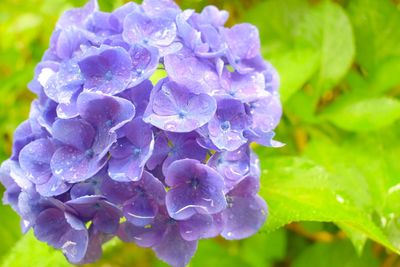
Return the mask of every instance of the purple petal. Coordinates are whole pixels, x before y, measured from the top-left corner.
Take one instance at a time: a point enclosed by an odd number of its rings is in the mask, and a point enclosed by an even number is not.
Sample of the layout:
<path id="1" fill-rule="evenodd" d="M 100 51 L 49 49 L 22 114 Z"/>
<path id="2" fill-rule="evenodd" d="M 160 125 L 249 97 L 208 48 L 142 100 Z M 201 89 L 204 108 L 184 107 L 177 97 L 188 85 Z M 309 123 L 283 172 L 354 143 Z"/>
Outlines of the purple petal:
<path id="1" fill-rule="evenodd" d="M 188 219 L 183 221 L 179 221 L 179 226 L 180 234 L 182 238 L 188 241 L 194 241 L 205 238 L 209 238 L 217 236 L 222 230 L 222 226 L 223 226 L 221 221 L 219 222 L 214 219 L 212 215 L 200 214 L 195 214 Z"/>
<path id="2" fill-rule="evenodd" d="M 156 70 L 158 66 L 159 62 L 159 51 L 155 48 L 151 47 L 147 47 L 136 45 L 131 48 L 129 52 L 131 56 L 133 68 L 132 71 L 133 71 L 132 78 L 128 86 L 131 87 L 138 85 L 142 82 L 150 77 Z"/>
<path id="3" fill-rule="evenodd" d="M 126 89 L 131 78 L 131 70 L 132 62 L 130 56 L 126 50 L 120 47 L 111 47 L 103 46 L 92 51 L 93 55 L 90 55 L 78 62 L 80 69 L 85 80 L 84 86 L 86 90 L 100 92 L 113 95 L 121 92 Z"/>
<path id="4" fill-rule="evenodd" d="M 221 234 L 224 238 L 229 240 L 240 239 L 246 238 L 256 233 L 261 227 L 264 223 L 268 212 L 266 203 L 262 198 L 258 196 L 248 197 L 242 197 L 236 196 L 230 198 L 228 208 L 222 212 L 225 224 L 224 228 Z"/>
<path id="5" fill-rule="evenodd" d="M 224 182 L 222 177 L 213 169 L 195 160 L 187 159 L 178 160 L 171 164 L 167 171 L 166 179 L 165 182 L 172 188 L 167 192 L 166 199 L 166 205 L 169 215 L 173 218 L 179 220 L 187 219 L 196 213 L 207 214 L 214 214 L 219 212 L 226 207 L 227 203 L 223 192 L 224 188 Z"/>
<path id="6" fill-rule="evenodd" d="M 250 152 L 248 147 L 245 145 L 237 150 L 232 152 L 228 151 L 220 152 L 215 153 L 209 160 L 206 164 L 216 169 L 220 174 L 224 176 L 226 185 L 229 187 L 234 185 L 250 173 L 251 164 L 250 159 Z"/>
<path id="7" fill-rule="evenodd" d="M 85 24 L 86 20 L 89 16 L 89 15 L 98 10 L 98 4 L 96 0 L 90 0 L 84 7 L 80 8 L 75 8 L 68 11 L 64 13 L 57 23 L 57 27 L 64 28 L 62 27 L 78 26 L 76 27 L 82 26 Z"/>
<path id="8" fill-rule="evenodd" d="M 190 132 L 204 125 L 211 119 L 215 112 L 216 108 L 216 103 L 214 99 L 208 95 L 204 94 L 196 95 L 187 91 L 186 89 L 174 83 L 161 81 L 157 86 L 152 93 L 151 98 L 143 119 L 147 122 L 163 130 L 175 132 Z"/>
<path id="9" fill-rule="evenodd" d="M 105 197 L 110 201 L 113 203 L 117 204 L 121 204 L 127 200 L 133 197 L 135 193 L 135 184 L 132 182 L 119 182 L 112 179 L 107 176 L 104 179 L 101 183 L 100 190 Z"/>
<path id="10" fill-rule="evenodd" d="M 172 18 L 174 18 L 176 13 L 178 13 L 180 10 L 179 6 L 172 0 L 144 0 L 142 4 L 142 7 L 146 13 L 147 14 L 151 16 L 164 16 L 168 15 Z"/>
<path id="11" fill-rule="evenodd" d="M 119 159 L 113 158 L 110 159 L 109 164 L 108 172 L 110 177 L 114 180 L 116 181 L 123 182 L 138 181 L 142 175 L 145 163 L 141 163 L 138 159 L 128 157 L 128 158 Z"/>
<path id="12" fill-rule="evenodd" d="M 138 117 L 142 116 L 148 104 L 150 98 L 150 94 L 153 87 L 153 86 L 149 80 L 145 80 L 140 84 L 132 88 L 128 89 L 123 92 L 122 92 L 120 96 L 132 102 L 136 109 L 136 117 Z"/>
<path id="13" fill-rule="evenodd" d="M 20 124 L 16 129 L 13 136 L 12 156 L 11 157 L 12 160 L 17 160 L 19 156 L 20 151 L 28 144 L 36 139 L 31 127 L 29 120 L 27 120 Z"/>
<path id="14" fill-rule="evenodd" d="M 71 119 L 69 120 L 57 120 L 53 125 L 53 137 L 63 143 L 71 146 L 82 151 L 84 151 L 91 147 L 93 143 L 95 135 L 95 131 L 92 126 L 88 123 L 81 119 Z"/>
<path id="15" fill-rule="evenodd" d="M 84 92 L 78 97 L 77 104 L 80 116 L 93 125 L 101 125 L 103 124 L 112 131 L 117 130 L 133 118 L 135 114 L 135 107 L 129 101 L 122 98 L 105 95 L 100 93 Z"/>
<path id="16" fill-rule="evenodd" d="M 179 229 L 177 225 L 171 225 L 164 234 L 161 241 L 154 246 L 153 249 L 158 257 L 172 266 L 177 267 L 183 267 L 187 265 L 194 254 L 197 248 L 197 241 L 187 241 L 182 238 L 179 232 Z"/>
<path id="17" fill-rule="evenodd" d="M 48 244 L 57 248 L 61 248 L 62 245 L 61 240 L 62 236 L 68 231 L 69 225 L 68 225 L 64 216 L 64 212 L 60 210 L 54 208 L 50 208 L 40 213 L 36 220 L 34 227 L 33 227 L 36 238 L 44 242 L 48 243 Z"/>
<path id="18" fill-rule="evenodd" d="M 252 117 L 252 128 L 257 132 L 265 132 L 263 133 L 271 132 L 278 124 L 282 115 L 282 107 L 278 96 L 270 94 L 268 97 L 265 97 L 258 100 L 250 103 L 248 107 L 248 112 Z"/>
<path id="19" fill-rule="evenodd" d="M 199 59 L 187 50 L 182 49 L 179 53 L 169 55 L 165 56 L 164 61 L 165 68 L 168 74 L 169 78 L 173 81 L 186 86 L 193 92 L 197 94 L 200 93 L 205 93 L 209 94 L 220 89 L 221 88 L 218 75 L 215 69 L 212 65 L 205 61 Z"/>
<path id="20" fill-rule="evenodd" d="M 143 227 L 153 222 L 157 214 L 158 210 L 158 205 L 150 198 L 143 194 L 136 197 L 124 203 L 123 210 L 124 215 L 129 222 L 137 226 L 141 226 Z"/>
<path id="21" fill-rule="evenodd" d="M 72 147 L 60 147 L 55 153 L 52 158 L 51 163 L 51 167 L 52 171 L 55 176 L 60 178 L 67 182 L 72 183 L 83 181 L 91 177 L 99 171 L 106 163 L 106 159 L 98 161 L 97 162 L 96 158 L 91 158 L 80 151 Z"/>
<path id="22" fill-rule="evenodd" d="M 50 179 L 51 175 L 50 162 L 52 157 L 55 150 L 55 147 L 51 141 L 47 139 L 39 139 L 32 142 L 23 148 L 20 153 L 19 158 L 20 165 L 23 170 L 27 173 L 27 178 L 31 181 L 36 184 L 41 184 L 45 183 Z"/>
<path id="23" fill-rule="evenodd" d="M 270 94 L 265 90 L 265 82 L 264 75 L 260 73 L 254 72 L 250 74 L 242 75 L 236 72 L 232 73 L 226 70 L 223 76 L 224 80 L 221 82 L 224 89 L 220 92 L 216 92 L 216 95 L 221 95 L 227 97 L 231 97 L 240 101 L 244 103 L 257 100 L 262 97 L 266 97 Z"/>
<path id="24" fill-rule="evenodd" d="M 129 15 L 125 18 L 124 25 L 123 37 L 125 41 L 132 44 L 136 44 L 138 43 L 146 45 L 149 44 L 158 47 L 163 47 L 168 46 L 172 44 L 176 37 L 176 25 L 173 20 L 163 18 L 163 17 L 152 18 L 140 13 L 136 12 Z"/>
<path id="25" fill-rule="evenodd" d="M 101 204 L 101 209 L 98 210 L 94 218 L 93 219 L 93 224 L 96 229 L 104 233 L 111 234 L 113 234 L 117 232 L 121 215 L 119 208 L 108 202 L 104 201 Z"/>
<path id="26" fill-rule="evenodd" d="M 66 192 L 71 188 L 71 184 L 66 184 L 63 180 L 58 178 L 53 175 L 52 175 L 49 180 L 45 183 L 36 185 L 36 189 L 39 194 L 46 197 L 57 196 L 62 194 Z"/>
<path id="27" fill-rule="evenodd" d="M 138 246 L 143 247 L 151 247 L 159 243 L 162 237 L 165 230 L 165 226 L 160 224 L 160 223 L 143 226 L 136 226 L 128 222 L 125 222 L 120 225 L 118 232 L 118 237 L 125 242 L 135 242 Z"/>
<path id="28" fill-rule="evenodd" d="M 231 53 L 234 59 L 238 58 L 241 59 L 246 59 L 253 58 L 260 53 L 260 42 L 258 30 L 255 26 L 247 23 L 238 24 L 229 29 L 223 28 L 220 30 L 226 41 L 229 47 Z"/>
<path id="29" fill-rule="evenodd" d="M 206 6 L 202 11 L 196 18 L 196 23 L 199 25 L 206 24 L 210 24 L 215 27 L 219 27 L 224 25 L 229 17 L 229 13 L 227 11 L 221 10 L 214 6 Z"/>

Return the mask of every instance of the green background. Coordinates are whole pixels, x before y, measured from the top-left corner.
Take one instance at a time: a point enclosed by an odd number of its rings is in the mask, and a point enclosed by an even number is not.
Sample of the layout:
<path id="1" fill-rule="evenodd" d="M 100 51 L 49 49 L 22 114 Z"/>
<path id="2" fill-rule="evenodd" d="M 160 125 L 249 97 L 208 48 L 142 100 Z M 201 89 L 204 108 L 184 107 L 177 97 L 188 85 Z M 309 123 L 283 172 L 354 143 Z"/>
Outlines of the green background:
<path id="1" fill-rule="evenodd" d="M 243 241 L 229 242 L 219 238 L 201 241 L 198 252 L 189 265 L 193 267 L 235 266 L 246 267 L 292 267 L 389 267 L 400 266 L 400 120 L 400 2 L 395 0 L 264 0 L 220 0 L 210 1 L 181 0 L 181 7 L 199 10 L 209 3 L 230 11 L 229 25 L 244 21 L 253 23 L 258 26 L 261 34 L 263 55 L 274 64 L 281 76 L 281 96 L 285 113 L 277 130 L 277 139 L 286 143 L 284 148 L 276 149 L 255 147 L 262 161 L 262 195 L 269 203 L 270 217 L 258 235 Z M 33 69 L 48 45 L 50 35 L 57 19 L 65 9 L 85 4 L 79 0 L 0 0 L 0 161 L 5 160 L 10 153 L 12 134 L 17 125 L 27 118 L 33 96 L 25 87 L 33 76 Z M 0 206 L 0 266 L 23 267 L 70 266 L 60 253 L 35 240 L 31 233 L 23 237 L 20 232 L 18 218 L 8 207 Z M 102 260 L 90 266 L 116 267 L 121 266 L 166 266 L 155 258 L 151 250 L 113 240 L 106 247 Z M 102 0 L 100 4 L 103 10 L 111 10 L 125 1 Z"/>

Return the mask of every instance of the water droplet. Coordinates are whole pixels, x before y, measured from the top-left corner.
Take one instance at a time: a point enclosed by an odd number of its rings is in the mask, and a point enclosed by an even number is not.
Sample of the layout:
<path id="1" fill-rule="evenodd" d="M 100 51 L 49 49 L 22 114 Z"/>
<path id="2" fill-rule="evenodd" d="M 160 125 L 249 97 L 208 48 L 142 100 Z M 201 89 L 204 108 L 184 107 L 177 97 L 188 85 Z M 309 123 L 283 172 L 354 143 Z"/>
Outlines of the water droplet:
<path id="1" fill-rule="evenodd" d="M 341 202 L 341 204 L 345 202 L 344 198 L 340 195 L 338 194 L 336 195 L 336 199 L 340 204 Z"/>

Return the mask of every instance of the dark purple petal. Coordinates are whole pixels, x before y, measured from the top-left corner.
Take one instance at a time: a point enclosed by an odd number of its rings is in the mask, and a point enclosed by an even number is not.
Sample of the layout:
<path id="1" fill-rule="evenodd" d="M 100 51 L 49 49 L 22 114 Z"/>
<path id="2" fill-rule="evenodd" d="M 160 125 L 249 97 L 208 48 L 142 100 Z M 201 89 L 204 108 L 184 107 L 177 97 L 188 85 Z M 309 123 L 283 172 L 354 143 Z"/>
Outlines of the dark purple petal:
<path id="1" fill-rule="evenodd" d="M 222 230 L 223 225 L 221 218 L 215 217 L 215 219 L 212 215 L 202 214 L 195 214 L 188 219 L 183 221 L 179 221 L 179 226 L 180 234 L 182 238 L 188 241 L 194 241 L 205 238 L 209 238 L 217 236 Z"/>
<path id="2" fill-rule="evenodd" d="M 161 241 L 154 246 L 153 249 L 158 257 L 172 266 L 177 267 L 183 267 L 187 265 L 194 254 L 197 248 L 197 241 L 187 241 L 182 238 L 179 232 L 179 229 L 177 225 L 170 225 L 167 229 L 162 238 Z"/>
<path id="3" fill-rule="evenodd" d="M 148 104 L 150 97 L 151 89 L 152 91 L 153 86 L 149 80 L 146 80 L 134 87 L 126 90 L 122 92 L 120 96 L 132 102 L 136 109 L 136 117 L 138 117 L 142 116 Z"/>
<path id="4" fill-rule="evenodd" d="M 223 237 L 230 240 L 246 238 L 256 233 L 261 227 L 264 223 L 268 212 L 266 203 L 262 198 L 256 195 L 252 197 L 245 197 L 235 196 L 231 197 L 228 201 L 228 208 L 224 210 L 222 214 L 225 222 L 224 228 L 221 234 Z"/>
<path id="5" fill-rule="evenodd" d="M 156 216 L 158 211 L 158 204 L 143 193 L 139 193 L 137 196 L 126 202 L 123 207 L 123 211 L 124 215 L 129 222 L 137 226 L 144 226 L 152 223 Z"/>
<path id="6" fill-rule="evenodd" d="M 159 243 L 163 235 L 166 226 L 159 223 L 152 224 L 144 226 L 136 226 L 128 222 L 125 222 L 120 225 L 118 232 L 118 237 L 122 240 L 126 242 L 135 242 L 138 246 L 143 247 L 151 247 Z"/>

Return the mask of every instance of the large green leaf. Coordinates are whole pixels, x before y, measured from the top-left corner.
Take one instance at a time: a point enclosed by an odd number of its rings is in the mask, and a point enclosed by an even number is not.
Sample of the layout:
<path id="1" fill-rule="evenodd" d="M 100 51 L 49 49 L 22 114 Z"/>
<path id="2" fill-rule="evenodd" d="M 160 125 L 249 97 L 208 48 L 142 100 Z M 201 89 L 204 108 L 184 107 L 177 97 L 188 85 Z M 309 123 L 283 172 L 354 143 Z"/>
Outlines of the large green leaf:
<path id="1" fill-rule="evenodd" d="M 12 249 L 3 262 L 1 266 L 4 267 L 14 267 L 29 266 L 52 267 L 56 266 L 59 267 L 65 267 L 72 266 L 67 261 L 61 252 L 55 250 L 44 243 L 41 242 L 36 239 L 35 238 L 32 232 L 30 232 L 22 238 Z"/>
<path id="2" fill-rule="evenodd" d="M 290 0 L 286 1 L 274 0 L 268 0 L 260 3 L 247 12 L 244 20 L 253 23 L 259 27 L 261 38 L 264 44 L 263 51 L 266 58 L 270 60 L 277 68 L 281 77 L 281 94 L 284 102 L 314 76 L 315 84 L 319 91 L 323 91 L 329 89 L 339 81 L 346 73 L 353 59 L 355 51 L 354 46 L 353 34 L 350 22 L 341 6 L 330 1 L 323 1 L 315 6 L 301 0 Z M 268 14 L 268 20 L 265 19 L 265 14 Z"/>
<path id="3" fill-rule="evenodd" d="M 379 267 L 379 261 L 366 251 L 359 257 L 355 254 L 349 242 L 343 240 L 332 243 L 325 244 L 321 243 L 312 245 L 303 250 L 301 254 L 295 259 L 293 263 L 293 267 L 310 267 L 308 266 L 317 267 L 363 267 L 367 266 L 372 267 Z M 370 245 L 367 249 L 371 250 Z"/>
<path id="4" fill-rule="evenodd" d="M 354 194 L 349 194 L 349 191 L 354 189 L 355 180 L 350 177 L 342 177 L 332 174 L 322 166 L 311 160 L 303 158 L 293 157 L 278 157 L 267 160 L 264 166 L 261 194 L 268 201 L 270 208 L 270 216 L 264 229 L 268 231 L 273 230 L 286 224 L 296 221 L 321 221 L 334 222 L 344 224 L 349 228 L 354 228 L 363 233 L 370 238 L 382 244 L 395 251 L 398 251 L 389 240 L 380 227 L 371 219 L 369 211 L 364 209 L 354 198 Z"/>
<path id="5" fill-rule="evenodd" d="M 394 98 L 384 97 L 378 97 L 380 98 L 364 99 L 350 99 L 347 101 L 336 102 L 327 109 L 322 116 L 326 118 L 337 126 L 346 130 L 359 132 L 375 130 L 391 124 L 400 118 L 400 101 Z"/>
<path id="6" fill-rule="evenodd" d="M 373 72 L 376 66 L 379 66 L 385 59 L 395 56 L 400 56 L 400 33 L 399 29 L 400 21 L 400 11 L 391 0 L 353 0 L 349 2 L 348 12 L 353 25 L 354 25 L 357 49 L 357 61 L 369 72 Z"/>

